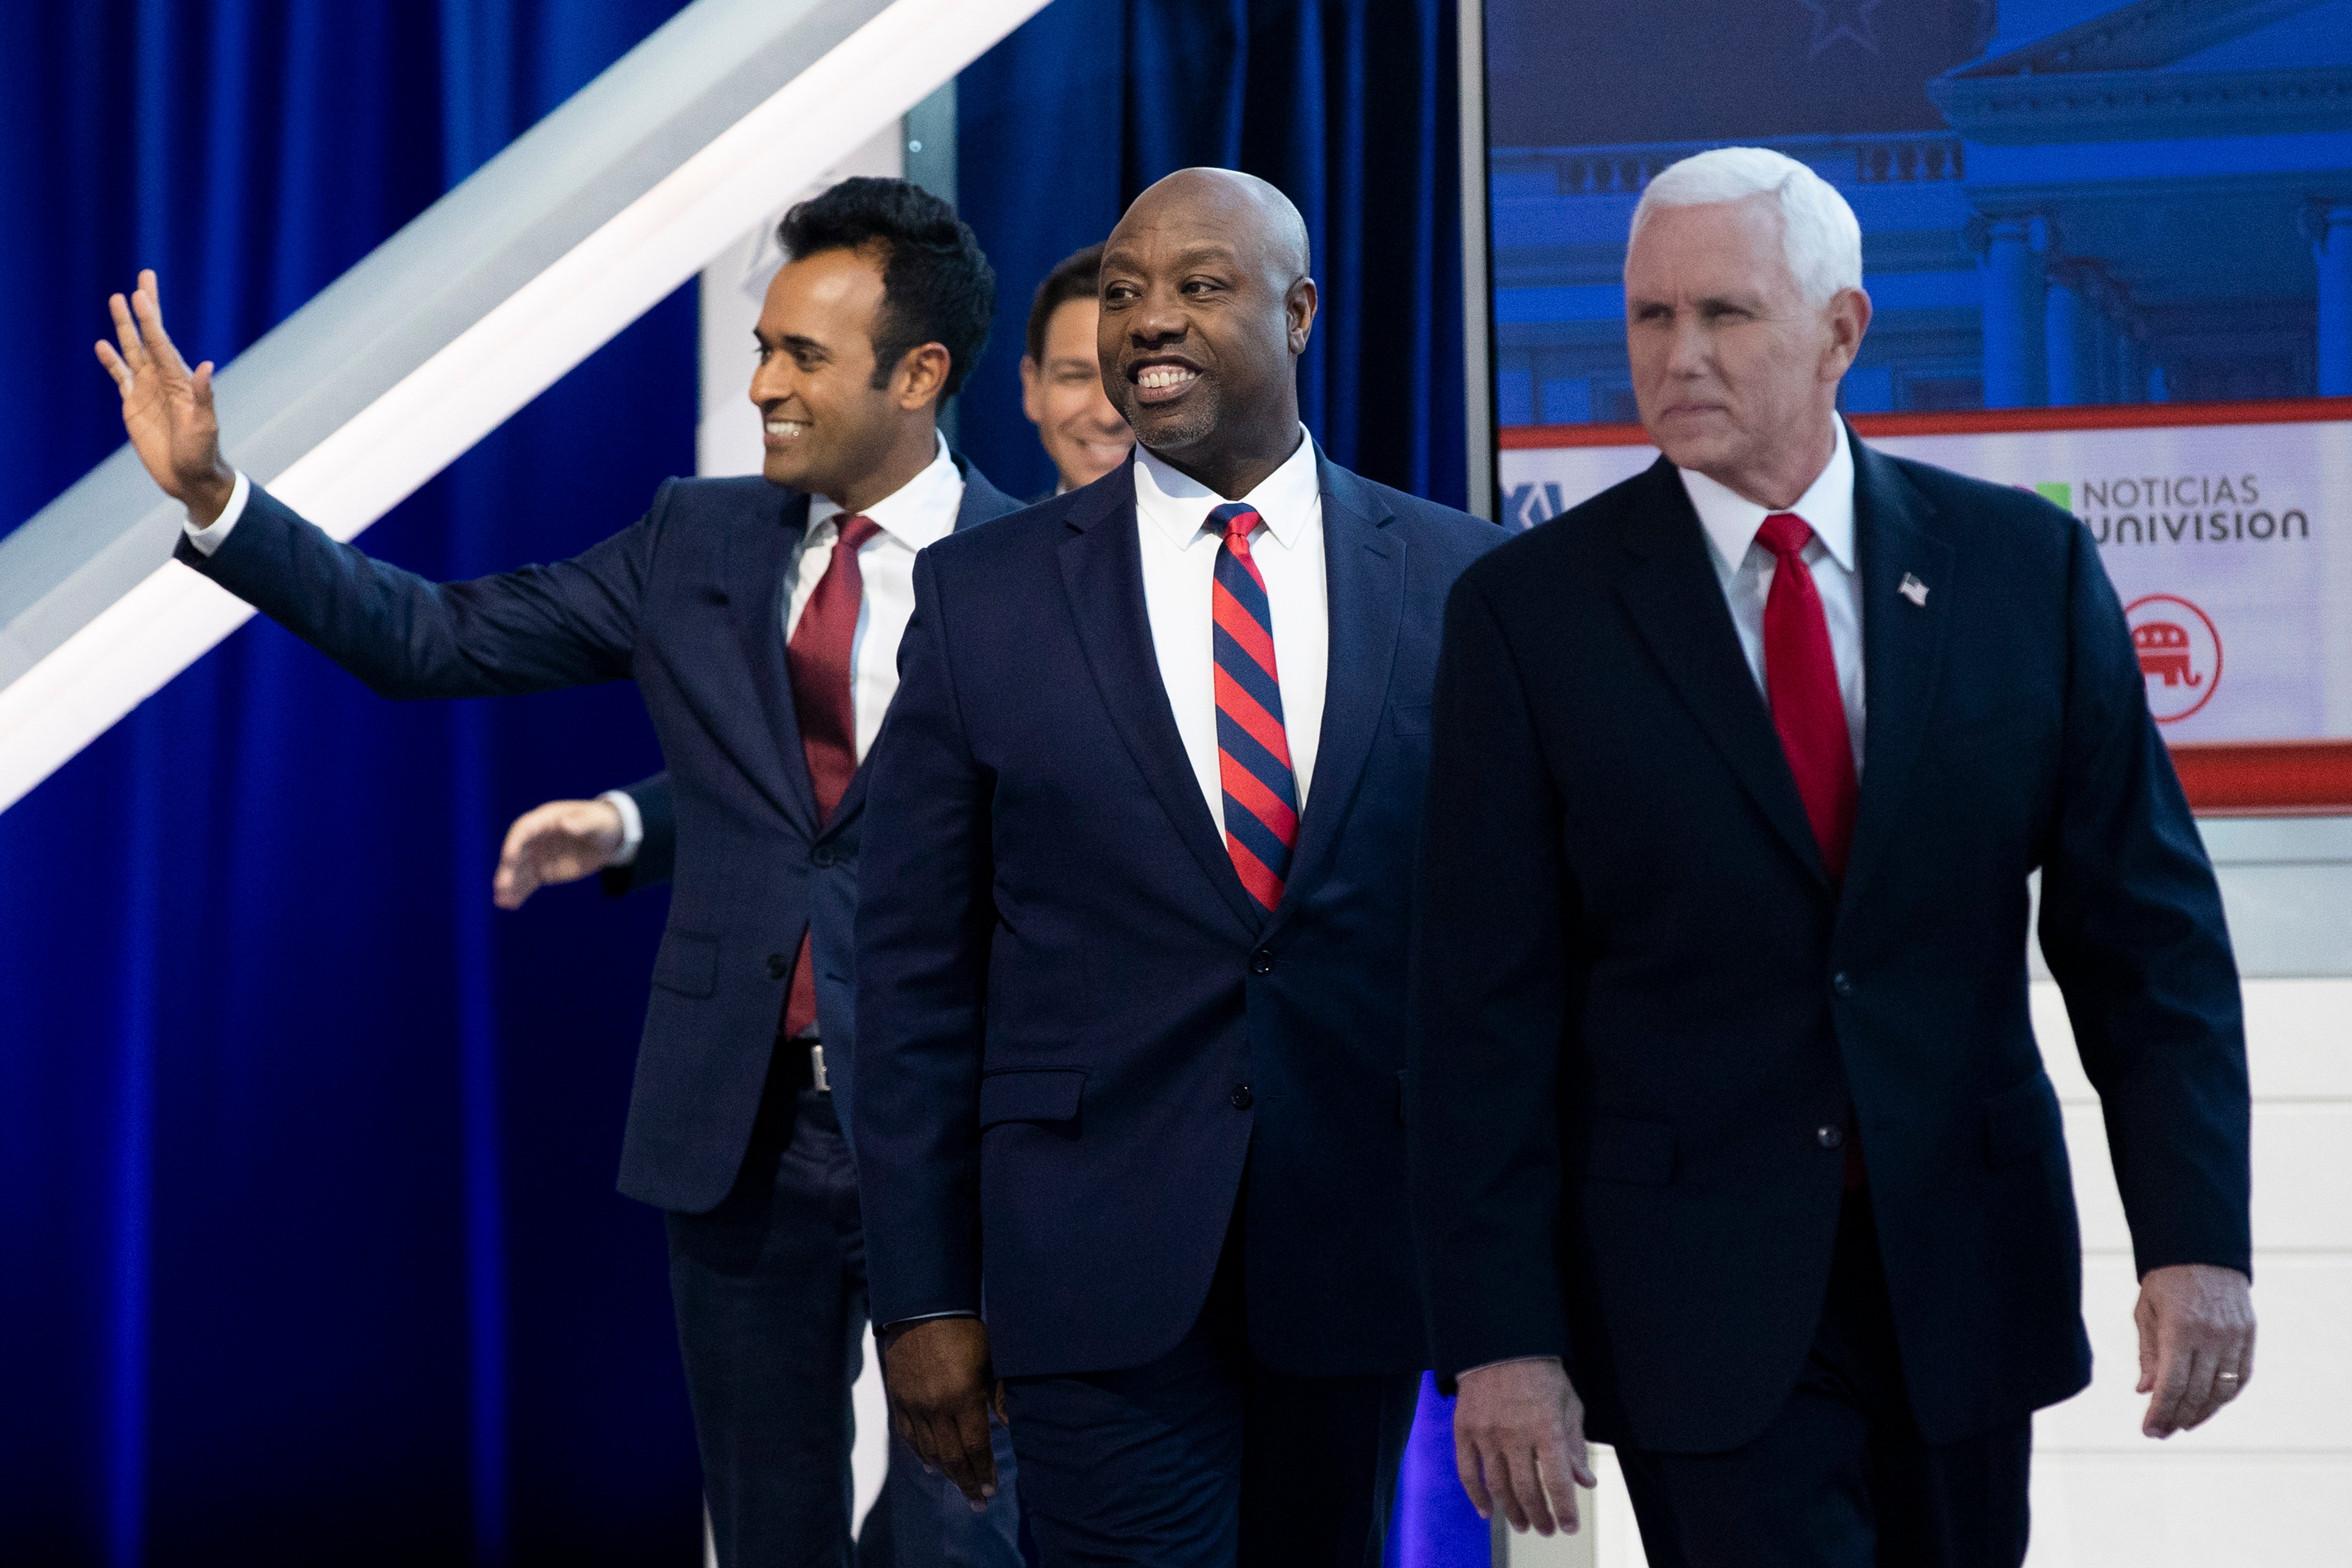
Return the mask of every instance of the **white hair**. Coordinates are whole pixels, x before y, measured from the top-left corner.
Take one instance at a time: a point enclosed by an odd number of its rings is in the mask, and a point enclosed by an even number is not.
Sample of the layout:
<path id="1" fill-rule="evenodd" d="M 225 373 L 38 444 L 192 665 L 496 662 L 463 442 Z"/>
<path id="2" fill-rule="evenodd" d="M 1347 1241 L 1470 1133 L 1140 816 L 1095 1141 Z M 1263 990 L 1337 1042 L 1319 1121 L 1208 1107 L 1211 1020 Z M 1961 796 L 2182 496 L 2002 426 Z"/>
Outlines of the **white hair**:
<path id="1" fill-rule="evenodd" d="M 1764 193 L 1776 195 L 1783 222 L 1783 243 L 1788 267 L 1804 298 L 1814 306 L 1824 305 L 1842 289 L 1862 287 L 1861 228 L 1843 195 L 1804 163 L 1771 150 L 1749 146 L 1714 149 L 1676 162 L 1654 177 L 1641 197 L 1632 219 L 1628 248 L 1655 208 L 1721 204 Z"/>

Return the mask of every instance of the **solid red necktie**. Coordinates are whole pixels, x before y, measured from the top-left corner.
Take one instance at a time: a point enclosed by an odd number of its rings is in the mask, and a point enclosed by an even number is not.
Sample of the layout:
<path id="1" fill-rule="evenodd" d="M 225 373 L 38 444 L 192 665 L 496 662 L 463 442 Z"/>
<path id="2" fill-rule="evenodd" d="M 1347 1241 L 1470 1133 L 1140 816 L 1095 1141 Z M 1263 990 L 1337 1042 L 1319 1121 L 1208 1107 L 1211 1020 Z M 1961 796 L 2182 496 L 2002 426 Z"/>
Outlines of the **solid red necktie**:
<path id="1" fill-rule="evenodd" d="M 1778 559 L 1763 615 L 1766 684 L 1771 715 L 1831 880 L 1843 879 L 1858 806 L 1858 782 L 1847 719 L 1824 613 L 1812 574 L 1801 553 L 1815 535 L 1801 517 L 1784 511 L 1766 517 L 1756 539 Z"/>
<path id="2" fill-rule="evenodd" d="M 803 607 L 787 647 L 787 667 L 806 764 L 822 824 L 833 816 L 857 767 L 852 667 L 856 630 L 862 604 L 862 577 L 856 554 L 879 531 L 878 525 L 864 515 L 844 514 L 836 519 L 838 531 L 826 569 Z M 781 1029 L 787 1039 L 815 1033 L 816 1012 L 810 937 L 804 928 L 791 975 Z"/>

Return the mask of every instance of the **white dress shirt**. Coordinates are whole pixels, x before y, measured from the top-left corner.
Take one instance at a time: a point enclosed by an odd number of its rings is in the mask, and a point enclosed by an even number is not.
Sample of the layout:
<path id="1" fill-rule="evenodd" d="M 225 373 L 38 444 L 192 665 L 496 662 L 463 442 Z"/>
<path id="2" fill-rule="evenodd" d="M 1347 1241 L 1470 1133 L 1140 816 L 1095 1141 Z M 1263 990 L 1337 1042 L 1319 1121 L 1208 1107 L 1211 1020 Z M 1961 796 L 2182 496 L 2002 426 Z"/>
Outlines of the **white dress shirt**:
<path id="1" fill-rule="evenodd" d="M 1854 525 L 1854 468 L 1843 421 L 1835 419 L 1834 448 L 1828 464 L 1796 504 L 1786 510 L 1803 519 L 1816 536 L 1802 552 L 1822 605 L 1858 777 L 1864 750 L 1865 689 Z M 1752 677 L 1769 700 L 1764 658 L 1764 611 L 1779 557 L 1755 542 L 1763 521 L 1774 512 L 1698 472 L 1677 468 L 1708 540 L 1710 555 Z"/>
<path id="2" fill-rule="evenodd" d="M 1221 837 L 1225 829 L 1215 699 L 1212 599 L 1215 563 L 1223 541 L 1204 527 L 1210 512 L 1228 500 L 1171 467 L 1138 444 L 1133 468 L 1146 607 L 1160 673 L 1181 737 Z M 1328 614 L 1321 500 L 1315 445 L 1301 426 L 1299 444 L 1290 458 L 1241 500 L 1258 510 L 1264 523 L 1248 540 L 1266 588 L 1283 711 L 1298 806 L 1304 812 L 1319 741 L 1328 668 Z"/>
<path id="3" fill-rule="evenodd" d="M 913 610 L 913 567 L 916 552 L 952 531 L 961 508 L 965 482 L 941 437 L 933 462 L 900 489 L 865 510 L 879 530 L 857 552 L 864 594 L 853 642 L 851 686 L 856 761 L 862 763 L 877 736 L 898 684 L 897 651 Z M 803 611 L 830 564 L 843 508 L 827 498 L 812 496 L 806 530 L 787 564 L 782 635 L 788 642 Z M 185 529 L 194 547 L 206 555 L 214 553 L 242 515 L 251 491 L 247 478 L 239 471 L 229 503 L 213 525 L 198 531 L 190 518 Z M 622 847 L 613 864 L 631 864 L 644 836 L 641 815 L 626 792 L 615 790 L 597 797 L 613 805 L 622 818 Z"/>

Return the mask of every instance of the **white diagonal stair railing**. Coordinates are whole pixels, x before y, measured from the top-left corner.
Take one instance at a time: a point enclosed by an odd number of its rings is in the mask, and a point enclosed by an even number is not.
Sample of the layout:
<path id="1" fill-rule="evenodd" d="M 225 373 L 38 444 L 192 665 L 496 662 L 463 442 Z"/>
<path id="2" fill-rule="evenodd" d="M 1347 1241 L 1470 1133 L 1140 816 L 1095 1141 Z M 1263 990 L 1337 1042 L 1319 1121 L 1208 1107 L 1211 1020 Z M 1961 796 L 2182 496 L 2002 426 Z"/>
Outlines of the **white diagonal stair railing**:
<path id="1" fill-rule="evenodd" d="M 717 256 L 783 200 L 847 156 L 1036 11 L 1045 0 L 698 0 L 219 374 L 224 443 L 230 461 L 341 540 L 352 538 Z M 0 809 L 5 809 L 244 622 L 249 608 L 169 557 L 181 519 L 124 447 L 0 543 Z"/>

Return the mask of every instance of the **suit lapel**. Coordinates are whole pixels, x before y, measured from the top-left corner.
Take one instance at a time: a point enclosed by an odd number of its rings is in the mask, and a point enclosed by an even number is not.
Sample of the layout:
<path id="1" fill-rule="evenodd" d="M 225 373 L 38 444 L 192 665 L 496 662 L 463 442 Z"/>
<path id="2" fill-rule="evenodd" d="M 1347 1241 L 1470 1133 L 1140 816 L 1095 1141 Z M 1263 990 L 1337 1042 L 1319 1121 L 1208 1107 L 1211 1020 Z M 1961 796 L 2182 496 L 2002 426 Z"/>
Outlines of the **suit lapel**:
<path id="1" fill-rule="evenodd" d="M 951 531 L 961 531 L 1021 508 L 1000 491 L 961 454 L 950 454 L 964 480 L 964 490 Z M 821 825 L 824 836 L 835 836 L 861 814 L 869 770 L 861 760 L 832 816 Z M 780 604 L 775 625 L 782 628 L 782 609 Z M 802 773 L 805 777 L 805 761 L 803 752 Z M 809 795 L 814 807 L 813 785 Z"/>
<path id="2" fill-rule="evenodd" d="M 1329 629 L 1326 698 L 1314 770 L 1285 894 L 1275 918 L 1277 923 L 1286 919 L 1325 871 L 1370 754 L 1387 700 L 1402 619 L 1406 571 L 1404 540 L 1385 529 L 1393 517 L 1354 476 L 1332 465 L 1318 454 Z"/>
<path id="3" fill-rule="evenodd" d="M 1848 431 L 1856 473 L 1855 520 L 1864 658 L 1866 716 L 1860 801 L 1845 883 L 1845 898 L 1851 901 L 1885 852 L 1935 698 L 1942 648 L 1955 588 L 1952 546 L 1927 530 L 1933 514 L 1927 503 L 1889 459 L 1859 443 Z M 1906 574 L 1927 587 L 1924 604 L 1915 604 L 1897 592 Z"/>
<path id="4" fill-rule="evenodd" d="M 775 750 L 774 786 L 769 792 L 783 814 L 807 837 L 814 838 L 820 827 L 785 668 L 782 626 L 787 566 L 806 526 L 808 498 L 793 491 L 775 525 L 739 532 L 731 542 L 727 576 L 735 626 Z"/>
<path id="5" fill-rule="evenodd" d="M 1065 585 L 1087 665 L 1115 729 L 1183 842 L 1244 927 L 1255 936 L 1265 918 L 1241 883 L 1211 815 L 1183 743 L 1160 674 L 1144 597 L 1138 517 L 1130 470 L 1123 467 L 1087 489 L 1068 517 L 1069 532 L 1057 550 Z"/>
<path id="6" fill-rule="evenodd" d="M 1764 700 L 1739 645 L 1699 521 L 1673 466 L 1663 458 L 1642 478 L 1647 492 L 1632 501 L 1619 541 L 1635 560 L 1616 584 L 1617 595 L 1674 688 L 1764 815 L 1813 876 L 1826 885 L 1828 874 Z"/>

